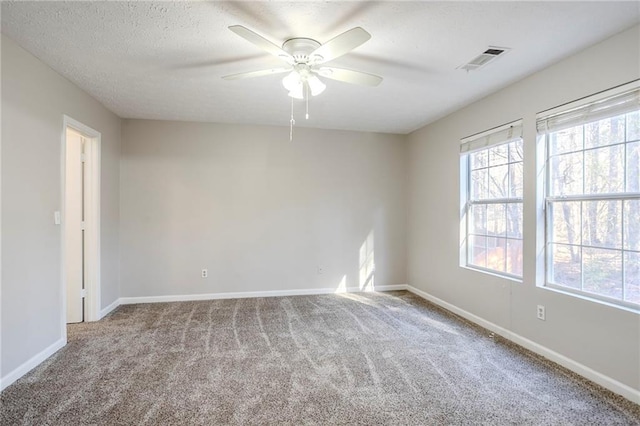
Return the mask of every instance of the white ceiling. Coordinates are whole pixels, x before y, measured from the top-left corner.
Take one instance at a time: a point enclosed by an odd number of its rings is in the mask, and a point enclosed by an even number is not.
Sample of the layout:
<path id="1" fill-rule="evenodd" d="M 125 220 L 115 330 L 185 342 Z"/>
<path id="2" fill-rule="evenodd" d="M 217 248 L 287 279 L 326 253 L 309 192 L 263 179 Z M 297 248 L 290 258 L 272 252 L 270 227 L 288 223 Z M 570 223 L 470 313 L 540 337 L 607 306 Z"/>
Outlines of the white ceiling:
<path id="1" fill-rule="evenodd" d="M 282 75 L 231 81 L 219 78 L 224 75 L 279 66 L 283 63 L 226 29 L 237 24 L 248 27 L 278 45 L 292 37 L 308 37 L 324 42 L 357 25 L 371 33 L 373 38 L 352 52 L 333 61 L 330 65 L 383 75 L 384 82 L 376 88 L 355 86 L 326 79 L 327 91 L 310 101 L 310 120 L 304 121 L 302 101 L 296 101 L 297 126 L 395 133 L 408 133 L 521 78 L 639 22 L 640 2 L 397 2 L 329 2 L 325 1 L 285 2 L 2 2 L 1 31 L 122 117 L 153 119 L 279 125 L 289 125 L 290 100 L 281 84 Z M 455 69 L 484 51 L 490 44 L 514 49 L 481 70 L 469 73 Z"/>

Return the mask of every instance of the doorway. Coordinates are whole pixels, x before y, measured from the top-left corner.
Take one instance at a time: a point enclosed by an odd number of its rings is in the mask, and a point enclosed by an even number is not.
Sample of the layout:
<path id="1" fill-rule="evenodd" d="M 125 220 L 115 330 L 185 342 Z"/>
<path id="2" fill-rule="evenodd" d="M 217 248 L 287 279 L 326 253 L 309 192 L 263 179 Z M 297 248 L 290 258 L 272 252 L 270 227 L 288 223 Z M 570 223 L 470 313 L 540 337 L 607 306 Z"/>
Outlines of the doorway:
<path id="1" fill-rule="evenodd" d="M 99 183 L 100 133 L 69 117 L 64 116 L 62 167 L 63 184 L 62 221 L 62 271 L 64 318 L 63 326 L 66 331 L 66 324 L 100 320 L 100 286 L 99 213 L 100 187 Z"/>

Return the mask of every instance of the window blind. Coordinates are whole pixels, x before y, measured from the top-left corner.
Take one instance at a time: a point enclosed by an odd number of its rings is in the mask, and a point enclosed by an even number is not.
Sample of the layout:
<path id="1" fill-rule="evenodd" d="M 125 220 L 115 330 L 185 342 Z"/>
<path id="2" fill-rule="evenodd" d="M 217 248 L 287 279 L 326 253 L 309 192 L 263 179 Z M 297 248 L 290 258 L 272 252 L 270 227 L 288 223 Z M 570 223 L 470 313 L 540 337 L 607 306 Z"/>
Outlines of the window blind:
<path id="1" fill-rule="evenodd" d="M 640 109 L 640 89 L 637 82 L 622 87 L 624 90 L 620 93 L 615 94 L 609 91 L 602 94 L 579 101 L 573 104 L 567 105 L 564 111 L 556 112 L 559 108 L 554 109 L 553 112 L 542 113 L 538 114 L 536 125 L 538 134 L 551 133 L 584 124 L 612 117 L 634 111 Z"/>
<path id="2" fill-rule="evenodd" d="M 465 138 L 460 141 L 460 154 L 466 154 L 493 146 L 510 142 L 517 139 L 522 138 L 522 119 L 490 130 L 474 135 Z"/>

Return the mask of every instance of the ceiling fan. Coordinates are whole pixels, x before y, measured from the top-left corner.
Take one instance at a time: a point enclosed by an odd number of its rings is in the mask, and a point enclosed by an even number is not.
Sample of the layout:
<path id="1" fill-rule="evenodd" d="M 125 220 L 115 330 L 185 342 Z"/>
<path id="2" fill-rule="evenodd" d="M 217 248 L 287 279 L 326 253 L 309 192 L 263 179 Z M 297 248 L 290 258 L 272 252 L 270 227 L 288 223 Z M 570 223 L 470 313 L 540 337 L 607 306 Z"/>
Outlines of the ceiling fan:
<path id="1" fill-rule="evenodd" d="M 287 40 L 279 47 L 256 33 L 240 25 L 229 26 L 231 31 L 260 48 L 286 62 L 287 66 L 228 75 L 221 78 L 228 80 L 250 78 L 285 73 L 290 73 L 281 80 L 290 97 L 298 99 L 308 99 L 308 93 L 315 97 L 324 91 L 326 86 L 318 76 L 348 83 L 369 86 L 378 86 L 383 79 L 379 76 L 363 72 L 333 67 L 324 66 L 324 64 L 337 58 L 358 47 L 371 38 L 371 34 L 359 27 L 353 28 L 322 44 L 315 40 L 308 38 L 292 38 Z"/>

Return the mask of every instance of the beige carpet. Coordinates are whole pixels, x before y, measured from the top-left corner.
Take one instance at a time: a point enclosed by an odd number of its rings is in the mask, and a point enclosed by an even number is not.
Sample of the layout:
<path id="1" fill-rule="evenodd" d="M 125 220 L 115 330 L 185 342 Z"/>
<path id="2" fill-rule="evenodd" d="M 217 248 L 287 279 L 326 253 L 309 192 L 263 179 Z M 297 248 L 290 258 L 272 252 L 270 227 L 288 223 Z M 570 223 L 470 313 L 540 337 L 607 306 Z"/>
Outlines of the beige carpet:
<path id="1" fill-rule="evenodd" d="M 488 425 L 569 425 L 640 424 L 640 407 L 529 353 L 406 292 L 393 292 L 131 305 L 121 307 L 100 322 L 69 326 L 69 345 L 0 394 L 2 425 L 60 425 L 299 424 Z"/>

